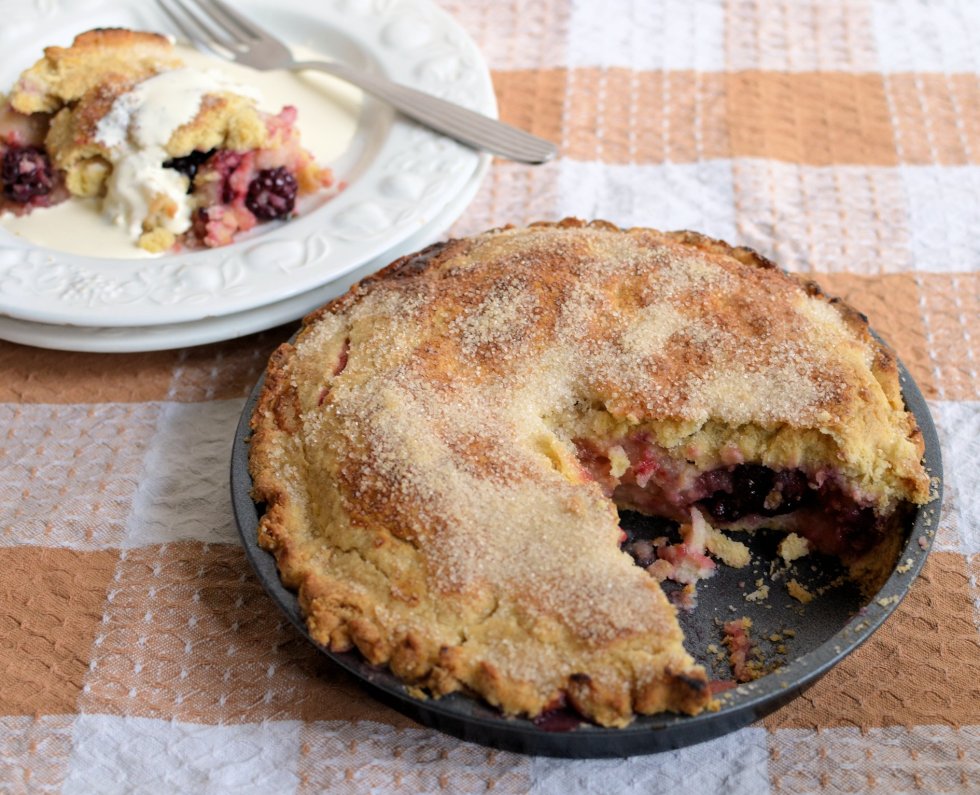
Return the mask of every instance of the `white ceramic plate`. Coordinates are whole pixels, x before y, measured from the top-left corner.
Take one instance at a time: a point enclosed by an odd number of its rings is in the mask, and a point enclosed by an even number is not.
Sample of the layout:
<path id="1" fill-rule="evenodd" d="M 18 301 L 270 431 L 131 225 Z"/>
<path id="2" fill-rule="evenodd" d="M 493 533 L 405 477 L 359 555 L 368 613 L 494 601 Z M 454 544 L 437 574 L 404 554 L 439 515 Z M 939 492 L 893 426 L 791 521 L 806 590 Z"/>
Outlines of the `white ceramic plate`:
<path id="1" fill-rule="evenodd" d="M 303 295 L 364 266 L 422 230 L 462 193 L 487 158 L 402 118 L 380 103 L 365 99 L 357 134 L 348 152 L 331 166 L 347 189 L 306 214 L 285 224 L 267 225 L 261 233 L 225 248 L 150 259 L 114 260 L 78 256 L 39 247 L 0 229 L 0 315 L 31 322 L 86 327 L 139 327 L 180 324 L 240 313 Z M 245 0 L 235 5 L 282 38 L 496 117 L 496 104 L 488 69 L 473 41 L 453 20 L 428 0 L 331 0 L 315 4 L 299 0 Z M 18 73 L 38 57 L 44 45 L 69 42 L 75 33 L 101 25 L 171 31 L 153 3 L 134 0 L 0 0 L 0 86 L 11 86 Z"/>
<path id="2" fill-rule="evenodd" d="M 481 184 L 491 160 L 488 156 L 462 191 L 453 198 L 440 215 L 390 250 L 339 278 L 304 294 L 242 312 L 185 323 L 137 327 L 83 327 L 38 323 L 0 316 L 0 339 L 39 347 L 75 351 L 106 353 L 119 353 L 171 349 L 236 338 L 300 318 L 310 311 L 346 291 L 352 284 L 403 255 L 419 249 L 438 238 L 464 210 Z"/>

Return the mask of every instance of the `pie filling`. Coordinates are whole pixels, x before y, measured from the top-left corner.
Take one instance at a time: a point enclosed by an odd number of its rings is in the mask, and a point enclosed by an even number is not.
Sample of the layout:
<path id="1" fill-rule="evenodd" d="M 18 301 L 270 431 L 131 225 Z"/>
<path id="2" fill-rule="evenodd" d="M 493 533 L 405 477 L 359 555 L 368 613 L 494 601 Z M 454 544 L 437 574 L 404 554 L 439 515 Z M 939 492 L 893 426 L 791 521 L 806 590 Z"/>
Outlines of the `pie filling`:
<path id="1" fill-rule="evenodd" d="M 317 165 L 312 154 L 301 145 L 296 108 L 288 104 L 275 114 L 259 108 L 260 97 L 254 87 L 235 81 L 217 69 L 186 66 L 169 39 L 156 34 L 122 29 L 97 29 L 78 35 L 70 48 L 46 47 L 44 57 L 22 74 L 0 104 L 0 212 L 20 215 L 73 198 L 95 200 L 101 214 L 140 247 L 155 254 L 179 246 L 195 248 L 224 246 L 262 222 L 287 219 L 296 212 L 297 198 L 331 186 L 331 170 Z"/>
<path id="2" fill-rule="evenodd" d="M 53 168 L 49 157 L 43 146 L 25 144 L 18 133 L 11 131 L 4 138 L 0 145 L 0 212 L 11 212 L 16 215 L 23 215 L 35 208 L 52 206 L 68 198 L 69 194 L 65 187 L 62 173 Z M 2 132 L 2 121 L 0 121 L 0 132 Z"/>
<path id="3" fill-rule="evenodd" d="M 860 499 L 837 472 L 831 470 L 775 469 L 755 463 L 741 463 L 704 470 L 687 461 L 676 459 L 642 432 L 621 440 L 574 439 L 578 459 L 584 470 L 619 507 L 684 523 L 690 521 L 694 508 L 714 527 L 739 530 L 772 527 L 802 535 L 818 552 L 843 558 L 857 557 L 874 548 L 893 528 L 895 515 L 878 515 L 869 501 Z"/>
<path id="4" fill-rule="evenodd" d="M 190 225 L 178 241 L 192 248 L 211 248 L 230 244 L 237 234 L 249 231 L 261 222 L 285 219 L 293 215 L 298 195 L 332 184 L 329 170 L 322 170 L 315 185 L 303 184 L 297 175 L 310 171 L 312 157 L 300 144 L 295 126 L 296 109 L 288 106 L 276 115 L 268 115 L 265 120 L 269 139 L 277 141 L 277 147 L 237 151 L 229 149 L 194 150 L 187 155 L 162 162 L 162 168 L 185 177 L 187 200 L 190 210 Z M 40 113 L 29 119 L 7 107 L 0 111 L 0 211 L 21 215 L 36 208 L 52 206 L 70 197 L 63 171 L 55 167 L 45 145 L 48 118 Z M 154 228 L 153 213 L 165 216 L 176 214 L 173 207 L 161 201 L 151 205 L 151 214 L 143 225 L 145 230 Z"/>

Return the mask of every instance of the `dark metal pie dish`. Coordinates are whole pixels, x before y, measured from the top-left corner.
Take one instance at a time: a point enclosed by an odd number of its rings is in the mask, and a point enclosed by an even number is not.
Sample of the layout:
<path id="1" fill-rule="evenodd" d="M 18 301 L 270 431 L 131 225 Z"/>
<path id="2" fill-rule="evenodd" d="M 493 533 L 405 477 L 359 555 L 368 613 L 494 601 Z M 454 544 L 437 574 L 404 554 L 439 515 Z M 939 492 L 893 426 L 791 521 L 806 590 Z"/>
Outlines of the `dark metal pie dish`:
<path id="1" fill-rule="evenodd" d="M 942 491 L 942 468 L 939 441 L 926 401 L 906 369 L 899 363 L 900 381 L 905 404 L 917 422 L 925 442 L 924 465 L 933 482 L 932 500 L 914 511 L 907 524 L 905 541 L 893 571 L 878 593 L 868 599 L 853 585 L 832 585 L 842 572 L 834 558 L 810 556 L 794 568 L 793 577 L 820 596 L 805 606 L 788 595 L 784 580 L 772 577 L 770 562 L 776 559 L 776 543 L 780 535 L 763 531 L 739 537 L 753 551 L 751 568 L 735 569 L 720 565 L 716 576 L 698 584 L 696 607 L 678 611 L 687 649 L 717 682 L 732 678 L 722 643 L 722 624 L 745 615 L 753 621 L 752 636 L 770 663 L 782 663 L 765 677 L 719 692 L 720 709 L 691 717 L 667 713 L 638 718 L 626 728 L 606 728 L 582 721 L 570 713 L 551 714 L 536 720 L 509 718 L 477 698 L 459 693 L 436 699 L 417 697 L 387 669 L 371 665 L 356 651 L 337 654 L 311 639 L 294 593 L 282 585 L 273 556 L 257 546 L 258 526 L 264 507 L 253 502 L 248 463 L 249 421 L 265 379 L 260 380 L 247 400 L 234 439 L 231 466 L 231 494 L 236 521 L 249 562 L 271 598 L 301 633 L 332 661 L 364 683 L 376 697 L 420 723 L 469 741 L 511 751 L 571 758 L 600 758 L 659 752 L 709 740 L 749 724 L 792 700 L 866 641 L 890 615 L 911 588 L 925 562 L 937 529 Z M 664 532 L 664 522 L 624 511 L 621 522 L 628 531 L 642 535 Z M 771 587 L 765 599 L 748 599 L 760 578 Z"/>

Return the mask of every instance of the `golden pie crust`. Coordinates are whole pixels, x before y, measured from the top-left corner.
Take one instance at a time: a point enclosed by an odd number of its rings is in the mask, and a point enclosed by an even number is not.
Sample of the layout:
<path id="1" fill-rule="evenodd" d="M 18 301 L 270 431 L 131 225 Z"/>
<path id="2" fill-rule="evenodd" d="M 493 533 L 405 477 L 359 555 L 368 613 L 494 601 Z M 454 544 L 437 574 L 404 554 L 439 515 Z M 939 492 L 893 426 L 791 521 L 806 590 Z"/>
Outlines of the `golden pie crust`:
<path id="1" fill-rule="evenodd" d="M 45 48 L 44 57 L 21 75 L 11 91 L 9 98 L 14 109 L 23 114 L 51 113 L 79 100 L 87 93 L 103 84 L 109 74 L 133 84 L 164 70 L 178 67 L 182 64 L 173 51 L 172 42 L 164 35 L 118 28 L 93 29 L 77 36 L 68 48 L 53 46 Z"/>
<path id="2" fill-rule="evenodd" d="M 265 504 L 258 541 L 276 557 L 284 584 L 296 590 L 313 638 L 337 652 L 355 647 L 372 663 L 389 666 L 400 679 L 438 695 L 460 690 L 478 694 L 507 714 L 534 716 L 565 702 L 598 724 L 623 727 L 636 715 L 672 711 L 694 715 L 712 703 L 705 672 L 685 650 L 674 608 L 651 576 L 622 551 L 616 504 L 580 463 L 575 440 L 641 432 L 667 456 L 703 470 L 726 466 L 733 457 L 774 468 L 832 469 L 881 517 L 929 498 L 921 435 L 901 401 L 895 357 L 870 335 L 863 316 L 752 252 L 688 232 L 667 233 L 570 220 L 505 229 L 438 245 L 399 260 L 306 318 L 297 339 L 274 352 L 252 421 L 250 464 L 256 501 Z M 881 568 L 865 554 L 850 561 L 857 572 Z"/>

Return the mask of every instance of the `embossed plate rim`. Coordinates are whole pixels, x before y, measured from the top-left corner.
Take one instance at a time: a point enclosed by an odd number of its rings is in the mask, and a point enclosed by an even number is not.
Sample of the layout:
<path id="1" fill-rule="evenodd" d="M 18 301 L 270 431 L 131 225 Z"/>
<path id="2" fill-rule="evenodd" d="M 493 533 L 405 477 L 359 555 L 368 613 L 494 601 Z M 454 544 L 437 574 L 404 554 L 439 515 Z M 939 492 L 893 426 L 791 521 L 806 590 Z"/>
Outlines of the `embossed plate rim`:
<path id="1" fill-rule="evenodd" d="M 395 115 L 382 142 L 361 173 L 339 194 L 310 213 L 228 247 L 151 259 L 113 260 L 78 256 L 39 247 L 0 229 L 0 313 L 21 320 L 82 327 L 149 326 L 187 322 L 249 310 L 313 290 L 383 254 L 430 222 L 467 184 L 486 157 Z M 244 9 L 276 33 L 299 41 L 287 31 L 300 19 L 307 19 L 367 58 L 385 75 L 496 117 L 496 101 L 487 64 L 469 35 L 431 0 L 336 0 L 310 8 L 301 0 L 249 0 Z M 127 0 L 50 0 L 35 4 L 0 3 L 0 11 L 10 5 L 10 23 L 0 34 L 0 73 L 13 81 L 26 53 L 36 58 L 43 46 L 95 25 L 124 24 L 169 31 L 153 4 Z M 360 129 L 358 135 L 371 136 L 371 130 Z M 365 106 L 380 107 L 365 97 Z"/>
<path id="2" fill-rule="evenodd" d="M 125 353 L 175 349 L 237 338 L 295 320 L 347 290 L 352 284 L 401 256 L 432 242 L 460 216 L 481 185 L 489 168 L 491 156 L 485 154 L 480 166 L 462 191 L 454 197 L 441 214 L 408 238 L 367 263 L 320 287 L 296 296 L 241 312 L 177 324 L 170 324 L 140 327 L 72 327 L 18 320 L 0 315 L 0 339 L 49 349 L 103 353 Z"/>

